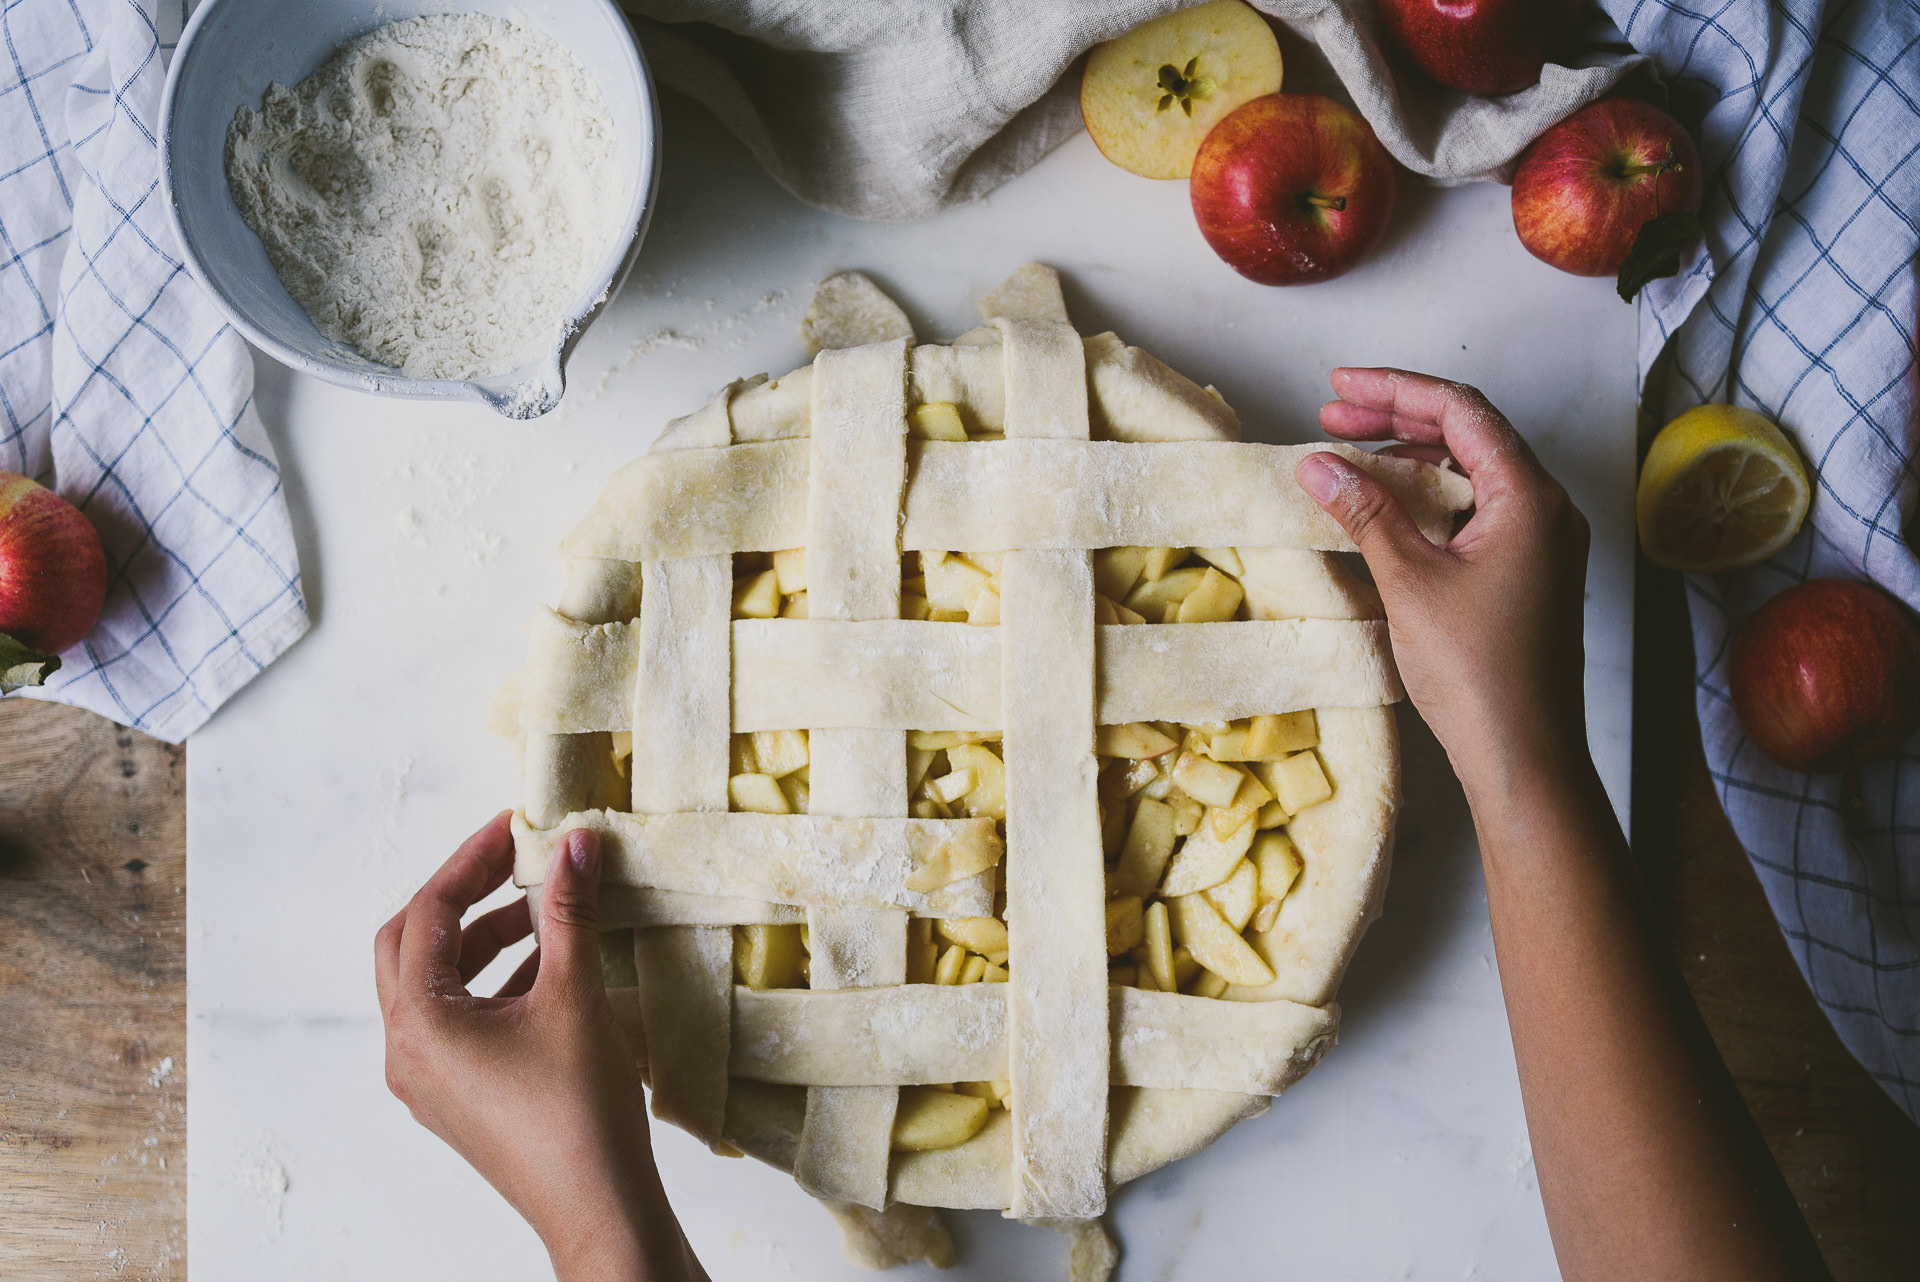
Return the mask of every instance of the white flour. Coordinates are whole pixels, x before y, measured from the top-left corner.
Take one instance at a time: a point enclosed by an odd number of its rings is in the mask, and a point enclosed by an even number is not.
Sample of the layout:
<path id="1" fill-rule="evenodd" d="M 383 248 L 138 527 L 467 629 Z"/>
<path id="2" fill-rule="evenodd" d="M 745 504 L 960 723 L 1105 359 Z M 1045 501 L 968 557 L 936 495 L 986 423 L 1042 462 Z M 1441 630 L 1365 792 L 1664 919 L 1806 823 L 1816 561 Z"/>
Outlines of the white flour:
<path id="1" fill-rule="evenodd" d="M 471 378 L 506 372 L 557 344 L 569 303 L 610 243 L 625 178 L 617 169 L 611 121 L 597 87 L 575 57 L 542 32 L 489 16 L 449 13 L 390 23 L 348 43 L 295 89 L 270 85 L 259 112 L 242 107 L 228 131 L 226 172 L 233 197 L 289 292 L 325 334 L 414 377 Z"/>

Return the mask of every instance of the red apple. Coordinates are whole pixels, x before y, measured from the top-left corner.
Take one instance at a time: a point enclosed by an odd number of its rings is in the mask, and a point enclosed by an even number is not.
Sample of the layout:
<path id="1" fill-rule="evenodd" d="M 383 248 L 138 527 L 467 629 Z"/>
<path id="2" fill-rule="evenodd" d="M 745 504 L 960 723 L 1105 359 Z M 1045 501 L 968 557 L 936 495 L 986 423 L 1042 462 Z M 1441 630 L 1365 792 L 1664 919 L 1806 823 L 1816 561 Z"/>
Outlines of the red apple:
<path id="1" fill-rule="evenodd" d="M 1379 0 L 1378 8 L 1385 34 L 1433 79 L 1446 88 L 1474 95 L 1503 95 L 1538 83 L 1544 63 L 1571 43 L 1582 6 L 1581 0 Z"/>
<path id="2" fill-rule="evenodd" d="M 1390 220 L 1396 193 L 1392 160 L 1365 120 L 1351 109 L 1320 95 L 1284 93 L 1253 98 L 1223 118 L 1206 136 L 1192 166 L 1190 192 L 1196 222 L 1212 250 L 1240 274 L 1265 285 L 1298 284 L 1326 280 L 1347 271 L 1379 241 Z"/>
<path id="3" fill-rule="evenodd" d="M 1515 228 L 1523 245 L 1536 257 L 1564 271 L 1583 276 L 1617 275 L 1643 225 L 1658 215 L 1677 210 L 1697 213 L 1702 199 L 1702 173 L 1695 146 L 1683 127 L 1661 110 L 1635 99 L 1616 98 L 1593 102 L 1543 133 L 1522 155 L 1513 182 L 1511 204 Z"/>
<path id="4" fill-rule="evenodd" d="M 1843 771 L 1896 750 L 1920 727 L 1920 630 L 1900 603 L 1870 583 L 1816 578 L 1777 594 L 1754 612 L 1735 636 L 1730 657 L 1729 683 L 1735 713 L 1750 739 L 1773 760 L 1791 769 L 1817 774 Z"/>
<path id="5" fill-rule="evenodd" d="M 106 558 L 98 534 L 84 516 L 64 499 L 16 472 L 0 471 L 0 642 L 9 639 L 17 646 L 51 655 L 75 645 L 90 631 L 102 610 L 108 579 Z"/>

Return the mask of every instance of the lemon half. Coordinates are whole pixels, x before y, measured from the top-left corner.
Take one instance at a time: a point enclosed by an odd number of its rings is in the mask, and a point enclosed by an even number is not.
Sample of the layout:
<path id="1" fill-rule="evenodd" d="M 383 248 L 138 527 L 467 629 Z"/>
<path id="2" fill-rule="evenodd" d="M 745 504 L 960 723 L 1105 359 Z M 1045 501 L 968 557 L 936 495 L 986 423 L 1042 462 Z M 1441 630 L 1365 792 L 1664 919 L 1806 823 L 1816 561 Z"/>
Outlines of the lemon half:
<path id="1" fill-rule="evenodd" d="M 1656 437 L 1641 468 L 1636 497 L 1636 516 L 1642 550 L 1657 564 L 1685 572 L 1704 573 L 1736 569 L 1761 562 L 1784 547 L 1800 529 L 1811 498 L 1809 476 L 1793 444 L 1775 423 L 1753 410 L 1724 405 L 1702 405 L 1672 420 Z"/>

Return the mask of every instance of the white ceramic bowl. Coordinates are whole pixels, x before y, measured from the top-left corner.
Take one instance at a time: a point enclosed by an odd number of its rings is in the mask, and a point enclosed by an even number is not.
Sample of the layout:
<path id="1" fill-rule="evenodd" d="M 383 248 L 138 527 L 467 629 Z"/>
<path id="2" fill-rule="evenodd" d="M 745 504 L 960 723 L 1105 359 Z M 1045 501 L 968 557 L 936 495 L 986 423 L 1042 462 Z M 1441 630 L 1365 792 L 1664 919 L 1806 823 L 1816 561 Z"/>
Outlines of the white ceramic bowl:
<path id="1" fill-rule="evenodd" d="M 284 364 L 334 383 L 394 397 L 480 400 L 512 418 L 531 418 L 552 409 L 564 391 L 563 363 L 581 334 L 624 280 L 640 249 L 658 177 L 658 116 L 652 81 L 626 21 L 612 0 L 475 0 L 462 4 L 424 0 L 203 0 L 183 33 L 170 68 L 160 121 L 162 178 L 168 213 L 190 269 L 247 338 Z M 556 347 L 506 374 L 470 381 L 411 378 L 321 334 L 283 286 L 256 235 L 244 223 L 228 189 L 225 172 L 226 133 L 238 107 L 258 107 L 270 81 L 292 86 L 310 74 L 344 42 L 391 21 L 450 11 L 483 13 L 537 26 L 570 51 L 598 84 L 614 125 L 618 162 L 629 186 L 609 195 L 624 211 L 595 268 L 568 308 L 569 320 Z"/>

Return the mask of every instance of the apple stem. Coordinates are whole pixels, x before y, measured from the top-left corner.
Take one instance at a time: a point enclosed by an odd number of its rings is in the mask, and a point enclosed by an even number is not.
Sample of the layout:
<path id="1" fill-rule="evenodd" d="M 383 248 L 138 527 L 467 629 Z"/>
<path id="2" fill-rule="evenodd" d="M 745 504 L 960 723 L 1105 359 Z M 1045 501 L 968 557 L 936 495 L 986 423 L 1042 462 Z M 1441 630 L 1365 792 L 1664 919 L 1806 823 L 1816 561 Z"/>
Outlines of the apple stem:
<path id="1" fill-rule="evenodd" d="M 1344 211 L 1346 204 L 1346 198 L 1342 196 L 1327 197 L 1310 194 L 1304 197 L 1306 202 L 1315 206 L 1332 210 L 1337 212 Z"/>
<path id="2" fill-rule="evenodd" d="M 1669 140 L 1665 156 L 1659 161 L 1648 164 L 1635 164 L 1624 166 L 1621 171 L 1622 177 L 1633 178 L 1651 173 L 1656 175 L 1666 172 L 1680 172 L 1684 165 L 1676 158 L 1674 144 Z"/>

